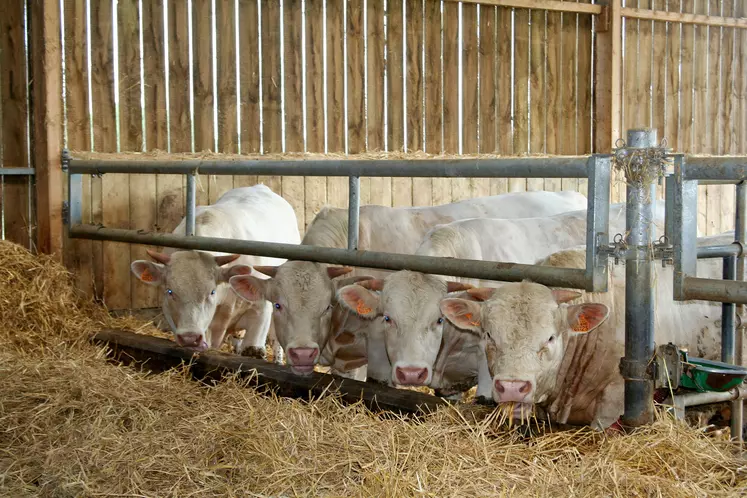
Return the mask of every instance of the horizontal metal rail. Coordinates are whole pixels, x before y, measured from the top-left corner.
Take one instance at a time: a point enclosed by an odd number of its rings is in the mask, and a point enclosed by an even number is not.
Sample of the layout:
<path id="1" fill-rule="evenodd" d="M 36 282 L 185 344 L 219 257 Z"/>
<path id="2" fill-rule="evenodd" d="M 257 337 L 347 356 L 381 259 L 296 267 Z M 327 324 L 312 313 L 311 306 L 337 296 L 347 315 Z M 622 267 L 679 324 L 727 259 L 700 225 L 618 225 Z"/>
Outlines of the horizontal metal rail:
<path id="1" fill-rule="evenodd" d="M 735 256 L 742 256 L 742 249 L 741 245 L 737 243 L 733 243 L 733 244 L 717 246 L 703 246 L 697 248 L 697 258 L 700 259 L 719 258 Z"/>
<path id="2" fill-rule="evenodd" d="M 736 182 L 747 180 L 747 156 L 686 156 L 685 161 L 686 166 L 682 180 L 715 181 Z"/>
<path id="3" fill-rule="evenodd" d="M 35 168 L 0 168 L 0 176 L 31 176 L 35 175 Z"/>
<path id="4" fill-rule="evenodd" d="M 91 225 L 76 225 L 69 228 L 70 237 L 172 247 L 184 249 L 213 251 L 317 262 L 357 267 L 396 271 L 407 269 L 418 272 L 468 278 L 514 282 L 529 279 L 542 285 L 591 290 L 592 282 L 583 269 L 563 268 L 507 263 L 366 251 L 359 251 L 303 245 L 287 244 L 145 232 L 133 230 L 107 228 Z"/>
<path id="5" fill-rule="evenodd" d="M 577 157 L 541 157 L 485 159 L 375 160 L 345 159 L 305 160 L 185 160 L 181 161 L 81 159 L 67 157 L 65 161 L 70 174 L 97 174 L 116 173 L 143 174 L 178 174 L 239 175 L 379 177 L 443 177 L 466 178 L 587 178 L 589 156 Z"/>
<path id="6" fill-rule="evenodd" d="M 684 293 L 682 298 L 677 300 L 702 300 L 716 302 L 742 304 L 747 304 L 747 286 L 744 282 L 738 281 L 701 278 L 689 276 L 685 276 L 683 280 L 684 288 Z"/>

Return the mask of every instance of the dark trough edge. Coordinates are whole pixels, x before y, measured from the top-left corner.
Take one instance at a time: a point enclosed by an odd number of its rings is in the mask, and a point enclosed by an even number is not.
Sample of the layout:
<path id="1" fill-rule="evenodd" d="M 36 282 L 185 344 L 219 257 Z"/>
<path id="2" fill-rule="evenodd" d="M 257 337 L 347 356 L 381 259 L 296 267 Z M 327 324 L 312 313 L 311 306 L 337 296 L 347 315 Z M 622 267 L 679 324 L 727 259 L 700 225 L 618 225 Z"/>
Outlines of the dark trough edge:
<path id="1" fill-rule="evenodd" d="M 398 389 L 372 383 L 358 381 L 315 372 L 306 378 L 293 374 L 288 366 L 274 364 L 260 359 L 250 358 L 214 351 L 210 351 L 195 355 L 166 339 L 118 329 L 105 329 L 91 336 L 91 342 L 106 345 L 111 349 L 110 358 L 126 365 L 135 365 L 152 372 L 162 372 L 181 365 L 190 365 L 189 370 L 194 379 L 204 381 L 219 381 L 224 375 L 239 372 L 242 378 L 248 378 L 254 387 L 269 388 L 279 396 L 308 400 L 317 397 L 326 392 L 337 394 L 341 400 L 347 403 L 355 403 L 363 400 L 364 405 L 373 411 L 387 411 L 403 415 L 431 413 L 441 406 L 446 406 L 447 402 L 438 397 L 413 391 Z"/>

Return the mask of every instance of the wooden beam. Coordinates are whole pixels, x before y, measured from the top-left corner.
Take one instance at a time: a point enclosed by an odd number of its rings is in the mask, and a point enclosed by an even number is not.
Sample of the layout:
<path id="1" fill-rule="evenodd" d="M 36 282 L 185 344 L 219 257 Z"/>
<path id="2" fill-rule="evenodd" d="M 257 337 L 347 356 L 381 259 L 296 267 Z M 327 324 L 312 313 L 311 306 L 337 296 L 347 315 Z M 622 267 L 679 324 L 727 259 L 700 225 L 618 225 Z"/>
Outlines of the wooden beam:
<path id="1" fill-rule="evenodd" d="M 530 9 L 554 11 L 597 15 L 601 13 L 601 6 L 593 4 L 584 4 L 572 2 L 567 2 L 555 0 L 460 0 L 464 3 L 474 3 L 484 5 L 507 7 Z M 449 1 L 460 1 L 458 0 L 446 0 Z"/>
<path id="2" fill-rule="evenodd" d="M 308 399 L 330 391 L 339 394 L 344 402 L 354 403 L 362 400 L 368 408 L 405 414 L 427 413 L 447 404 L 442 398 L 414 391 L 391 388 L 383 385 L 353 380 L 315 372 L 308 376 L 299 376 L 292 373 L 290 367 L 273 364 L 262 360 L 214 351 L 209 351 L 196 355 L 166 339 L 120 330 L 103 330 L 92 337 L 93 342 L 107 345 L 112 349 L 110 357 L 125 364 L 134 364 L 151 371 L 164 371 L 183 364 L 189 364 L 192 377 L 201 380 L 215 382 L 220 380 L 222 375 L 241 372 L 242 376 L 258 387 L 269 388 L 280 396 Z"/>
<path id="3" fill-rule="evenodd" d="M 32 98 L 33 122 L 33 157 L 36 170 L 37 242 L 39 252 L 55 255 L 61 261 L 63 244 L 62 203 L 63 199 L 63 174 L 61 168 L 62 105 L 61 99 L 62 89 L 60 27 L 60 15 L 58 0 L 32 0 L 31 7 Z"/>
<path id="4" fill-rule="evenodd" d="M 747 29 L 747 18 L 733 18 L 713 16 L 698 14 L 671 12 L 641 9 L 625 7 L 621 9 L 622 16 L 627 18 L 679 23 L 723 27 L 729 27 Z"/>

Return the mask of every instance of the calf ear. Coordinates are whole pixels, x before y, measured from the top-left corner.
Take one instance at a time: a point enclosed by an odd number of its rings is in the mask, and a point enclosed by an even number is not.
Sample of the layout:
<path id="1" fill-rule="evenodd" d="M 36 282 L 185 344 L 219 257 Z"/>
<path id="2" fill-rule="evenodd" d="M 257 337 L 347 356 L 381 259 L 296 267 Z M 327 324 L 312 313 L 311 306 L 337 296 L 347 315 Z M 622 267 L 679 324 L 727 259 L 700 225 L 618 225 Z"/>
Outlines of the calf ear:
<path id="1" fill-rule="evenodd" d="M 278 269 L 278 266 L 258 266 L 254 265 L 254 271 L 261 273 L 270 277 L 275 277 L 276 273 Z"/>
<path id="2" fill-rule="evenodd" d="M 360 316 L 366 318 L 373 318 L 377 316 L 377 311 L 379 303 L 379 297 L 372 292 L 358 285 L 353 284 L 344 287 L 339 291 L 337 296 L 338 302 L 342 303 L 343 307 Z"/>
<path id="3" fill-rule="evenodd" d="M 381 292 L 383 289 L 384 283 L 384 279 L 376 279 L 370 278 L 364 282 L 359 284 L 362 287 L 368 290 Z"/>
<path id="4" fill-rule="evenodd" d="M 447 281 L 447 293 L 462 291 L 472 289 L 475 287 L 470 284 L 452 281 Z"/>
<path id="5" fill-rule="evenodd" d="M 353 271 L 353 267 L 327 267 L 327 272 L 329 279 L 333 279 L 342 275 L 349 273 Z"/>
<path id="6" fill-rule="evenodd" d="M 609 316 L 609 309 L 605 304 L 591 303 L 584 303 L 582 304 L 567 306 L 566 314 L 569 330 L 572 335 L 588 333 L 600 326 Z"/>
<path id="7" fill-rule="evenodd" d="M 164 265 L 142 260 L 138 260 L 131 263 L 131 270 L 136 277 L 141 281 L 149 285 L 157 286 L 163 284 L 163 271 L 165 267 Z"/>
<path id="8" fill-rule="evenodd" d="M 250 275 L 252 272 L 252 267 L 247 265 L 236 265 L 226 268 L 219 268 L 219 277 L 220 281 L 224 282 L 228 282 L 233 276 L 244 275 Z"/>
<path id="9" fill-rule="evenodd" d="M 349 285 L 355 284 L 360 282 L 359 286 L 360 285 L 365 288 L 368 288 L 365 284 L 373 280 L 373 277 L 367 276 L 353 276 L 333 281 L 335 288 L 335 292 L 342 288 Z"/>
<path id="10" fill-rule="evenodd" d="M 151 258 L 160 263 L 164 265 L 168 265 L 171 259 L 171 255 L 147 249 L 146 252 Z"/>
<path id="11" fill-rule="evenodd" d="M 467 289 L 467 294 L 472 298 L 477 301 L 485 301 L 489 299 L 497 289 L 495 288 L 490 288 L 483 287 L 479 288 Z"/>
<path id="12" fill-rule="evenodd" d="M 481 305 L 476 302 L 463 299 L 453 298 L 447 298 L 440 301 L 440 307 L 441 311 L 454 326 L 460 329 L 479 333 L 483 333 L 480 321 Z"/>
<path id="13" fill-rule="evenodd" d="M 243 299 L 251 302 L 265 300 L 266 298 L 268 281 L 259 279 L 250 275 L 236 275 L 229 278 L 229 283 L 234 292 Z"/>
<path id="14" fill-rule="evenodd" d="M 215 259 L 216 264 L 220 267 L 232 262 L 241 257 L 241 255 L 237 254 L 231 254 L 233 255 L 220 256 L 216 256 Z"/>
<path id="15" fill-rule="evenodd" d="M 560 289 L 554 289 L 550 292 L 552 292 L 553 297 L 558 304 L 566 303 L 582 296 L 580 292 L 568 290 Z"/>

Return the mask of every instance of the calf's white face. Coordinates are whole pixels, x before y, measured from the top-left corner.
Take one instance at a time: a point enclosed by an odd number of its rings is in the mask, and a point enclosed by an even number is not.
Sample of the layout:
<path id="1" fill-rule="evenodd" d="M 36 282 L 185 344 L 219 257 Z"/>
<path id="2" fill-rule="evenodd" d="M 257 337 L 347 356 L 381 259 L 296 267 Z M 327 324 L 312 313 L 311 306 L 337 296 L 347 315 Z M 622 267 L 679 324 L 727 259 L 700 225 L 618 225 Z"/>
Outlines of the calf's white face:
<path id="1" fill-rule="evenodd" d="M 566 303 L 582 295 L 577 292 L 562 290 L 552 290 L 536 283 L 523 282 L 507 284 L 484 295 L 489 298 L 482 303 L 460 299 L 447 298 L 441 301 L 441 309 L 446 317 L 459 328 L 476 332 L 482 335 L 489 370 L 493 380 L 492 393 L 494 401 L 499 404 L 514 402 L 514 416 L 528 415 L 535 403 L 544 403 L 552 394 L 569 337 L 575 334 L 589 333 L 603 323 L 609 315 L 609 309 L 604 304 L 590 303 L 570 305 Z"/>
<path id="2" fill-rule="evenodd" d="M 287 353 L 287 359 L 294 373 L 305 375 L 312 372 L 329 337 L 335 294 L 341 282 L 332 280 L 353 270 L 348 267 L 325 267 L 317 263 L 298 261 L 290 261 L 276 267 L 255 266 L 255 270 L 265 274 L 273 278 L 263 280 L 247 275 L 242 275 L 231 278 L 230 284 L 236 294 L 249 302 L 266 300 L 271 302 L 274 310 L 273 319 L 276 335 L 279 343 Z M 349 283 L 371 277 L 354 277 L 342 283 Z"/>
<path id="3" fill-rule="evenodd" d="M 470 285 L 446 281 L 435 276 L 409 271 L 402 271 L 391 274 L 384 280 L 373 280 L 341 288 L 338 297 L 339 301 L 353 313 L 372 320 L 372 327 L 382 327 L 386 349 L 391 365 L 391 383 L 398 385 L 427 385 L 431 382 L 434 366 L 441 344 L 445 320 L 439 306 L 441 300 L 450 292 L 467 289 Z M 379 296 L 370 290 L 380 291 Z"/>
<path id="4" fill-rule="evenodd" d="M 139 280 L 149 285 L 159 286 L 162 291 L 162 311 L 172 330 L 179 345 L 200 351 L 213 347 L 219 347 L 219 344 L 209 344 L 208 329 L 215 315 L 216 309 L 225 294 L 228 280 L 235 275 L 252 273 L 251 267 L 244 265 L 224 266 L 236 260 L 240 255 L 219 256 L 215 257 L 207 253 L 195 251 L 178 251 L 170 255 L 149 251 L 148 253 L 157 263 L 139 259 L 131 264 L 131 270 Z"/>

